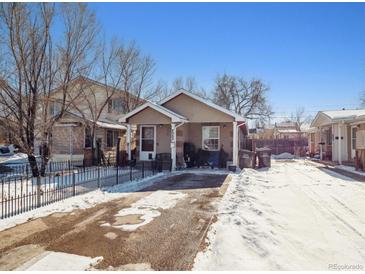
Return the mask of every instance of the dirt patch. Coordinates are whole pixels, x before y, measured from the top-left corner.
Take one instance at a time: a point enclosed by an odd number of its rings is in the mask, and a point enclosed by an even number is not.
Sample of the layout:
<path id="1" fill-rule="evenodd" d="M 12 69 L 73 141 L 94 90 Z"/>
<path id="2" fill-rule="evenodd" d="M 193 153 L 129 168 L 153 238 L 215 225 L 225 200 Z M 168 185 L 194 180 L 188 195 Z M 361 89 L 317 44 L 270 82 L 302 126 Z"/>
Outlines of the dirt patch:
<path id="1" fill-rule="evenodd" d="M 43 231 L 47 229 L 48 227 L 46 223 L 41 219 L 36 219 L 9 229 L 0 232 L 0 250 L 4 249 L 9 246 L 26 238 L 28 235 Z"/>
<path id="2" fill-rule="evenodd" d="M 0 271 L 10 270 L 14 270 L 20 266 L 24 264 L 33 258 L 38 256 L 44 252 L 44 248 L 40 247 L 39 245 L 35 245 L 31 244 L 32 245 L 27 245 L 18 247 L 13 249 L 10 251 L 3 254 L 0 259 Z"/>

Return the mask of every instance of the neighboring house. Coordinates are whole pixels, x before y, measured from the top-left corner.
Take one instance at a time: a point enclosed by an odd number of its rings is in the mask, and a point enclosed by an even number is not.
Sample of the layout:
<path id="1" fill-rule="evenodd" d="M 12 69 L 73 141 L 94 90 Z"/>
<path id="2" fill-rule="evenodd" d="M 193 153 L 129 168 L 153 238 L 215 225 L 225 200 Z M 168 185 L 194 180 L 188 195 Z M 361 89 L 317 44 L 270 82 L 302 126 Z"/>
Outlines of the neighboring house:
<path id="1" fill-rule="evenodd" d="M 304 136 L 304 132 L 302 132 L 297 122 L 287 121 L 283 121 L 285 122 L 275 123 L 273 130 L 273 138 L 276 139 L 299 139 L 303 137 Z"/>
<path id="2" fill-rule="evenodd" d="M 187 151 L 188 147 L 194 147 L 205 155 L 213 162 L 223 150 L 227 156 L 227 161 L 236 166 L 238 165 L 238 160 L 239 140 L 247 134 L 247 128 L 243 117 L 196 95 L 188 92 L 184 90 L 180 90 L 157 104 L 151 102 L 147 102 L 141 106 L 123 116 L 119 121 L 126 124 L 128 129 L 127 138 L 127 145 L 130 141 L 131 126 L 137 126 L 137 147 L 136 158 L 140 160 L 150 160 L 155 159 L 157 154 L 166 154 L 170 156 L 172 161 L 172 169 L 185 166 Z"/>
<path id="3" fill-rule="evenodd" d="M 302 130 L 297 122 L 287 121 L 282 122 L 278 122 L 273 125 L 268 125 L 261 129 L 258 129 L 256 133 L 250 135 L 251 138 L 255 139 L 254 143 L 255 143 L 256 148 L 270 148 L 273 154 L 290 153 L 299 156 L 305 156 L 307 149 L 307 137 L 306 139 L 307 132 L 306 130 Z"/>
<path id="4" fill-rule="evenodd" d="M 318 154 L 321 159 L 334 161 L 339 163 L 354 162 L 356 155 L 356 151 L 359 150 L 359 152 L 364 149 L 363 144 L 365 141 L 365 136 L 361 137 L 365 128 L 365 109 L 357 109 L 353 110 L 343 110 L 323 111 L 319 111 L 312 122 L 309 137 L 310 151 L 312 155 Z"/>
<path id="5" fill-rule="evenodd" d="M 118 119 L 121 115 L 126 113 L 125 100 L 135 100 L 135 103 L 139 103 L 138 99 L 131 95 L 119 90 L 107 101 L 108 95 L 105 85 L 93 80 L 83 77 L 79 77 L 71 82 L 72 87 L 70 91 L 71 94 L 76 94 L 72 103 L 61 119 L 57 121 L 52 130 L 50 141 L 50 149 L 51 159 L 56 160 L 81 160 L 85 159 L 90 160 L 92 156 L 91 148 L 92 142 L 90 134 L 90 128 L 96 119 L 96 130 L 95 134 L 97 143 L 104 153 L 106 157 L 115 157 L 118 138 L 124 136 L 126 131 L 126 127 L 119 124 Z M 60 110 L 59 100 L 62 95 L 62 91 L 56 90 L 52 96 L 54 100 L 49 106 L 50 115 L 57 115 Z M 104 109 L 98 119 L 94 118 L 101 109 Z M 78 92 L 81 87 L 83 92 Z"/>

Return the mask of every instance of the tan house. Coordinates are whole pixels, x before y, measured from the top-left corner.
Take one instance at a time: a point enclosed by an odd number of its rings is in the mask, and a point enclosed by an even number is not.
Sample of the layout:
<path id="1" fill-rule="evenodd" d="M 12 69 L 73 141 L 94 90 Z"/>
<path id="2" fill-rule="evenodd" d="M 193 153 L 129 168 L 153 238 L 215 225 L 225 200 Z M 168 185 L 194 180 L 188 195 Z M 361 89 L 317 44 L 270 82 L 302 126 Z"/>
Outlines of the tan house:
<path id="1" fill-rule="evenodd" d="M 131 158 L 130 136 L 132 127 L 136 126 L 137 130 L 136 137 L 136 158 L 140 160 L 150 160 L 155 159 L 158 154 L 165 154 L 170 155 L 173 169 L 177 167 L 184 167 L 186 163 L 187 144 L 195 148 L 203 154 L 207 156 L 209 161 L 216 162 L 219 154 L 224 152 L 227 157 L 227 162 L 237 166 L 239 143 L 240 138 L 243 138 L 247 133 L 246 123 L 244 118 L 205 99 L 184 90 L 180 90 L 157 104 L 151 102 L 147 102 L 141 106 L 123 116 L 119 121 L 127 126 L 127 143 L 129 152 L 128 154 Z"/>
<path id="2" fill-rule="evenodd" d="M 126 127 L 118 123 L 118 119 L 122 114 L 126 113 L 125 100 L 138 100 L 133 96 L 125 92 L 120 90 L 113 92 L 113 96 L 110 96 L 107 89 L 112 87 L 107 87 L 103 84 L 88 78 L 83 77 L 79 77 L 71 82 L 70 98 L 66 100 L 72 102 L 63 116 L 53 127 L 50 140 L 50 151 L 51 159 L 56 161 L 67 160 L 78 160 L 89 159 L 92 157 L 91 150 L 91 145 L 90 128 L 95 121 L 96 128 L 95 135 L 97 144 L 104 153 L 105 157 L 115 157 L 118 140 L 118 138 L 125 136 Z M 58 101 L 62 95 L 61 91 L 56 90 L 52 96 L 54 101 L 49 105 L 49 110 L 52 116 L 60 112 L 60 105 Z M 97 118 L 99 111 L 101 115 Z"/>
<path id="3" fill-rule="evenodd" d="M 365 148 L 365 139 L 362 135 L 365 128 L 365 109 L 356 109 L 352 110 L 344 110 L 322 111 L 318 112 L 312 122 L 309 137 L 309 147 L 311 155 L 318 154 L 321 159 L 334 161 L 340 164 L 350 162 L 354 163 L 356 157 L 356 153 L 360 154 Z"/>

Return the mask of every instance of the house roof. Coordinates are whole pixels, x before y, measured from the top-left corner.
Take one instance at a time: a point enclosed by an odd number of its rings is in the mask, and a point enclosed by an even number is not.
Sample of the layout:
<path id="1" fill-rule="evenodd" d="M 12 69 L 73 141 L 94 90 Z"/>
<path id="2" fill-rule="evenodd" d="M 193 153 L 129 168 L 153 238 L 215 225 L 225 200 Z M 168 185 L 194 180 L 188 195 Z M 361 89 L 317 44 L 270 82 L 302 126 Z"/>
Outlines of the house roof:
<path id="1" fill-rule="evenodd" d="M 237 121 L 245 121 L 245 118 L 232 111 L 226 109 L 212 102 L 208 99 L 205 99 L 199 96 L 187 91 L 183 89 L 180 89 L 175 93 L 167 97 L 161 101 L 160 100 L 159 105 L 162 105 L 176 97 L 182 94 L 184 94 L 208 106 L 226 114 L 232 117 Z"/>
<path id="2" fill-rule="evenodd" d="M 365 109 L 350 109 L 348 110 L 335 110 L 323 111 L 319 111 L 316 116 L 313 120 L 311 124 L 311 127 L 315 127 L 322 123 L 320 123 L 320 118 L 324 119 L 324 123 L 321 124 L 329 124 L 340 121 L 350 121 L 355 120 L 361 117 L 361 116 L 365 116 Z"/>
<path id="3" fill-rule="evenodd" d="M 129 118 L 135 115 L 148 107 L 153 109 L 161 113 L 170 118 L 172 122 L 187 122 L 188 120 L 187 118 L 179 114 L 174 112 L 169 109 L 164 107 L 161 105 L 153 103 L 154 102 L 147 101 L 147 102 L 130 112 L 123 116 L 119 119 L 119 122 L 124 123 L 126 123 L 128 118 Z"/>
<path id="4" fill-rule="evenodd" d="M 278 128 L 296 128 L 298 127 L 298 123 L 297 122 L 289 121 L 285 121 L 283 122 L 279 122 L 275 124 L 275 127 Z"/>
<path id="5" fill-rule="evenodd" d="M 104 119 L 100 119 L 95 123 L 98 127 L 102 128 L 115 129 L 125 130 L 127 129 L 126 126 L 122 125 L 118 124 L 120 123 L 115 123 L 111 121 L 108 121 Z M 74 112 L 68 111 L 65 112 L 71 115 L 75 116 L 79 118 L 85 119 L 88 121 L 93 122 L 93 120 L 91 119 L 82 117 L 82 115 Z"/>

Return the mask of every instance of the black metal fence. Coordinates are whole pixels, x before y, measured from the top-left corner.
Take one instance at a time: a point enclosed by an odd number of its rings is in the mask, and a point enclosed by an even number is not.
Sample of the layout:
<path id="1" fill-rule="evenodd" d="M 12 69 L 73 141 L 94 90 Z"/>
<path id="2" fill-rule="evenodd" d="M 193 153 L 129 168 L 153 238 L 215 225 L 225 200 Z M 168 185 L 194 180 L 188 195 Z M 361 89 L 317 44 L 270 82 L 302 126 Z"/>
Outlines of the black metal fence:
<path id="1" fill-rule="evenodd" d="M 66 161 L 49 161 L 45 167 L 45 171 L 46 175 L 57 173 L 68 170 L 69 171 L 76 170 L 80 168 L 84 168 L 88 167 L 83 160 L 68 160 Z M 14 178 L 18 177 L 27 176 L 27 177 L 32 176 L 32 172 L 29 163 L 20 163 L 18 164 L 0 164 L 0 179 L 7 177 Z M 102 166 L 112 166 L 116 165 L 116 158 L 109 158 L 105 160 Z M 37 160 L 37 164 L 39 171 L 41 167 L 41 160 Z"/>
<path id="2" fill-rule="evenodd" d="M 123 167 L 110 165 L 111 166 L 83 167 L 68 169 L 61 169 L 57 172 L 51 173 L 44 177 L 21 176 L 14 178 L 0 178 L 0 188 L 1 219 L 7 218 L 40 207 L 74 196 L 104 187 L 120 184 L 144 178 L 166 170 L 171 170 L 171 162 L 161 161 L 156 160 L 154 161 L 131 161 L 128 165 Z"/>

